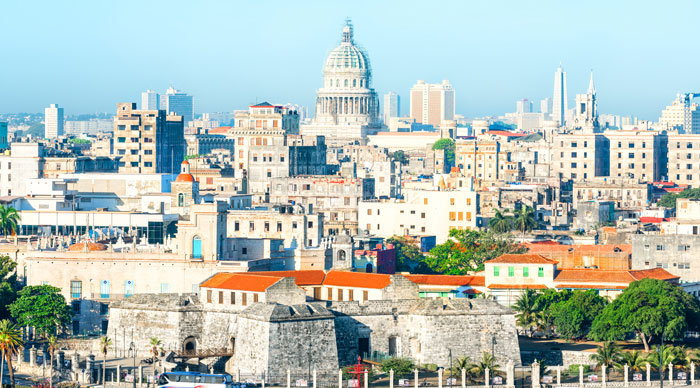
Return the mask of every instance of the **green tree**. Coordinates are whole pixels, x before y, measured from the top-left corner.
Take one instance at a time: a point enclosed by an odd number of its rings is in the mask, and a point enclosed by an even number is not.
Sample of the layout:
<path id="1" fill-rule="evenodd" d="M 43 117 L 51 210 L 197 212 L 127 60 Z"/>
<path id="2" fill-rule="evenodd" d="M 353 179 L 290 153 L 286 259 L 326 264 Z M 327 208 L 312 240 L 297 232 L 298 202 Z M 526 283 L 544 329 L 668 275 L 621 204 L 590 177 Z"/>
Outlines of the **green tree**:
<path id="1" fill-rule="evenodd" d="M 503 215 L 499 210 L 496 210 L 494 216 L 489 220 L 488 227 L 492 230 L 497 233 L 506 233 L 510 231 L 513 226 L 511 217 Z"/>
<path id="2" fill-rule="evenodd" d="M 382 361 L 381 366 L 381 370 L 386 373 L 390 373 L 388 372 L 393 369 L 395 377 L 399 377 L 409 375 L 415 369 L 415 365 L 411 359 L 398 357 L 392 357 L 386 359 Z"/>
<path id="3" fill-rule="evenodd" d="M 700 188 L 692 188 L 690 189 L 686 189 L 679 193 L 668 193 L 661 197 L 657 203 L 657 205 L 668 208 L 676 208 L 676 199 L 681 198 L 700 199 Z"/>
<path id="4" fill-rule="evenodd" d="M 489 370 L 492 377 L 497 370 L 501 367 L 497 364 L 494 356 L 488 352 L 484 351 L 480 360 L 478 360 L 475 364 L 474 370 L 478 376 L 483 376 L 487 367 Z"/>
<path id="5" fill-rule="evenodd" d="M 638 350 L 630 351 L 621 353 L 621 362 L 624 366 L 626 364 L 632 371 L 637 372 L 643 370 L 646 366 L 647 361 L 645 355 Z"/>
<path id="6" fill-rule="evenodd" d="M 433 144 L 432 149 L 435 150 L 445 150 L 445 162 L 446 166 L 450 167 L 454 166 L 455 160 L 455 142 L 451 139 L 447 138 L 443 138 L 438 140 Z"/>
<path id="7" fill-rule="evenodd" d="M 18 293 L 18 298 L 8 307 L 11 315 L 19 325 L 34 327 L 38 333 L 45 336 L 63 329 L 70 323 L 72 315 L 72 310 L 61 294 L 59 288 L 48 285 L 42 285 L 38 286 L 27 286 L 21 289 Z"/>
<path id="8" fill-rule="evenodd" d="M 107 354 L 110 346 L 112 345 L 112 340 L 108 337 L 103 335 L 100 339 L 100 350 L 103 356 L 103 360 L 102 383 L 103 387 L 105 383 L 106 365 Z"/>
<path id="9" fill-rule="evenodd" d="M 155 369 L 156 365 L 156 364 L 159 358 L 160 352 L 162 348 L 162 342 L 156 337 L 151 337 L 149 341 L 150 351 L 153 357 L 153 363 Z"/>
<path id="10" fill-rule="evenodd" d="M 677 352 L 672 345 L 664 345 L 659 352 L 660 346 L 656 346 L 655 350 L 647 355 L 647 361 L 654 368 L 661 371 L 661 375 L 664 376 L 666 369 L 666 367 L 670 364 L 676 365 L 678 361 L 677 358 Z"/>
<path id="11" fill-rule="evenodd" d="M 607 303 L 605 299 L 598 295 L 595 290 L 589 290 L 587 291 L 574 291 L 569 299 L 565 301 L 557 303 L 553 308 L 553 319 L 556 330 L 559 335 L 569 340 L 577 339 L 585 337 L 588 333 L 594 320 L 605 307 Z"/>
<path id="12" fill-rule="evenodd" d="M 12 357 L 24 344 L 22 337 L 21 331 L 17 326 L 7 319 L 0 320 L 0 348 L 3 357 L 6 363 L 10 378 L 11 386 L 14 388 L 15 384 L 15 378 L 12 366 Z M 0 383 L 2 380 L 2 371 L 0 371 Z"/>
<path id="13" fill-rule="evenodd" d="M 466 374 L 470 377 L 473 377 L 473 373 L 474 371 L 475 365 L 472 361 L 471 357 L 467 356 L 461 356 L 454 360 L 451 370 L 451 376 L 455 376 L 460 374 L 462 369 L 464 369 Z"/>
<path id="14" fill-rule="evenodd" d="M 17 210 L 10 206 L 0 205 L 0 233 L 5 236 L 11 235 L 12 233 L 16 233 L 20 220 L 20 216 Z"/>
<path id="15" fill-rule="evenodd" d="M 530 231 L 537 227 L 537 223 L 535 219 L 535 213 L 533 208 L 526 206 L 517 211 L 513 220 L 513 224 L 514 228 L 524 234 L 525 233 Z"/>
<path id="16" fill-rule="evenodd" d="M 538 329 L 544 332 L 546 337 L 550 337 L 554 328 L 554 313 L 553 308 L 556 304 L 567 300 L 571 297 L 572 293 L 570 290 L 557 291 L 556 289 L 547 289 L 538 294 L 536 305 L 537 314 L 536 315 Z"/>
<path id="17" fill-rule="evenodd" d="M 404 165 L 408 164 L 409 161 L 405 154 L 403 150 L 397 150 L 391 154 L 391 158 L 395 161 L 400 163 L 400 164 Z"/>
<path id="18" fill-rule="evenodd" d="M 17 263 L 8 256 L 4 255 L 0 255 L 0 319 L 6 319 L 10 317 L 8 306 L 15 301 L 17 294 L 16 269 Z"/>
<path id="19" fill-rule="evenodd" d="M 492 259 L 507 253 L 524 253 L 526 249 L 513 243 L 507 235 L 501 235 L 490 232 L 452 229 L 449 233 L 449 238 L 445 243 L 435 246 L 424 259 L 425 266 L 436 273 L 454 275 L 460 275 L 483 270 L 485 261 Z"/>
<path id="20" fill-rule="evenodd" d="M 591 355 L 591 359 L 596 362 L 596 367 L 600 367 L 604 365 L 609 368 L 618 369 L 621 367 L 620 361 L 622 360 L 622 354 L 620 349 L 618 345 L 611 341 L 607 341 L 603 343 L 603 345 L 598 347 L 595 354 Z"/>
<path id="21" fill-rule="evenodd" d="M 537 302 L 538 294 L 535 290 L 527 289 L 520 296 L 512 308 L 517 312 L 516 316 L 516 324 L 528 332 L 529 336 L 532 336 L 533 331 L 538 325 L 538 318 L 539 308 Z"/>
<path id="22" fill-rule="evenodd" d="M 700 322 L 700 307 L 697 300 L 684 291 L 680 287 L 661 280 L 651 279 L 644 279 L 632 283 L 611 303 L 607 306 L 595 320 L 592 326 L 591 337 L 596 340 L 622 340 L 634 334 L 640 337 L 647 352 L 649 351 L 649 344 L 653 339 L 662 335 L 667 339 L 674 340 L 680 340 L 687 329 L 695 330 Z"/>
<path id="23" fill-rule="evenodd" d="M 392 236 L 386 240 L 386 244 L 392 244 L 396 252 L 396 271 L 400 272 L 409 271 L 413 271 L 423 259 L 423 255 L 418 246 L 402 236 Z"/>

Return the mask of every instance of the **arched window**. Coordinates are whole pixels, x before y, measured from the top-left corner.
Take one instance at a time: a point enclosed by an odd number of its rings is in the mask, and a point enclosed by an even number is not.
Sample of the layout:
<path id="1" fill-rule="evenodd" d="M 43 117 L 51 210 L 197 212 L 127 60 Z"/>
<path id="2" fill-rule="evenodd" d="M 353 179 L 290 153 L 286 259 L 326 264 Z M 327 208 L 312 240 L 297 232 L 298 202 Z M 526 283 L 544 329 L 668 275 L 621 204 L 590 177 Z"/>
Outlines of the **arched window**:
<path id="1" fill-rule="evenodd" d="M 195 259 L 201 259 L 202 257 L 202 242 L 200 237 L 198 236 L 194 236 L 192 242 L 192 258 Z"/>
<path id="2" fill-rule="evenodd" d="M 357 80 L 355 79 L 353 79 L 353 87 L 357 87 Z"/>
<path id="3" fill-rule="evenodd" d="M 364 80 L 360 80 L 360 87 L 364 87 Z"/>
<path id="4" fill-rule="evenodd" d="M 336 87 L 340 87 L 340 84 L 339 79 L 336 79 Z"/>
<path id="5" fill-rule="evenodd" d="M 342 250 L 338 252 L 338 260 L 340 261 L 344 261 L 346 258 L 346 252 L 343 250 Z"/>
<path id="6" fill-rule="evenodd" d="M 344 86 L 347 87 L 348 87 L 348 81 L 346 78 L 344 81 Z"/>
<path id="7" fill-rule="evenodd" d="M 179 193 L 178 196 L 178 207 L 183 207 L 184 205 L 185 198 L 185 194 L 183 193 Z"/>

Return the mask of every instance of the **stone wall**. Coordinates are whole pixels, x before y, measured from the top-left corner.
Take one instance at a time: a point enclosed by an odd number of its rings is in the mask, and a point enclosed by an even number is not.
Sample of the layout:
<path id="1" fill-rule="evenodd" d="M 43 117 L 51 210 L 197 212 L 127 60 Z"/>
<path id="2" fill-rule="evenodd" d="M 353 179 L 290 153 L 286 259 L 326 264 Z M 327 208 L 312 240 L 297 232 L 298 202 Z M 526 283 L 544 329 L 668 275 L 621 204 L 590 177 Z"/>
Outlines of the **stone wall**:
<path id="1" fill-rule="evenodd" d="M 591 352 L 577 351 L 572 351 L 553 350 L 549 351 L 522 351 L 522 361 L 524 365 L 530 365 L 536 360 L 544 359 L 547 365 L 554 366 L 562 366 L 567 369 L 570 365 L 590 365 L 592 366 L 596 364 L 591 358 L 592 354 Z"/>

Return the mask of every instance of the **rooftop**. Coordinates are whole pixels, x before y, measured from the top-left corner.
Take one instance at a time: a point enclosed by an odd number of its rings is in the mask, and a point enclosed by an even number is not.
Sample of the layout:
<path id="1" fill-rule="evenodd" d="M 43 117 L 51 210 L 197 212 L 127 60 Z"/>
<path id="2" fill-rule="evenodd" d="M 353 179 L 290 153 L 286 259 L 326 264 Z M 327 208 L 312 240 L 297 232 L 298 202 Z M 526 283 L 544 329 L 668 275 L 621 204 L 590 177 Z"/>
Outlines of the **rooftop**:
<path id="1" fill-rule="evenodd" d="M 525 254 L 505 254 L 493 259 L 486 261 L 485 263 L 495 264 L 499 263 L 508 264 L 557 264 L 557 261 L 552 260 L 548 259 L 543 256 L 536 254 L 527 253 Z"/>

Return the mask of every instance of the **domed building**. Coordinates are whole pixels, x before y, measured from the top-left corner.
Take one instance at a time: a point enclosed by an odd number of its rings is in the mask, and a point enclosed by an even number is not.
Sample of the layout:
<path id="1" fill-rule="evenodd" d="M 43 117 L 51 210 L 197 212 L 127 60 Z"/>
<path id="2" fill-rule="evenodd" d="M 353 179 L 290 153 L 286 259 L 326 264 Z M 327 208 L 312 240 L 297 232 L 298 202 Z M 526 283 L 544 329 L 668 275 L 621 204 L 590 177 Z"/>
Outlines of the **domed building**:
<path id="1" fill-rule="evenodd" d="M 315 116 L 310 124 L 302 126 L 301 131 L 303 135 L 322 135 L 326 137 L 326 142 L 330 144 L 343 144 L 363 139 L 368 135 L 376 134 L 381 127 L 379 116 L 379 102 L 376 92 L 371 87 L 371 67 L 367 53 L 355 44 L 353 38 L 353 26 L 348 20 L 342 31 L 342 40 L 340 45 L 330 52 L 325 62 L 323 73 L 323 86 L 318 90 L 316 103 Z"/>
<path id="2" fill-rule="evenodd" d="M 185 160 L 181 164 L 180 174 L 171 183 L 171 211 L 178 214 L 182 217 L 188 216 L 190 205 L 199 203 L 199 184 L 191 173 L 189 161 Z"/>

